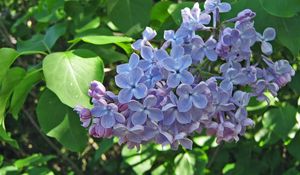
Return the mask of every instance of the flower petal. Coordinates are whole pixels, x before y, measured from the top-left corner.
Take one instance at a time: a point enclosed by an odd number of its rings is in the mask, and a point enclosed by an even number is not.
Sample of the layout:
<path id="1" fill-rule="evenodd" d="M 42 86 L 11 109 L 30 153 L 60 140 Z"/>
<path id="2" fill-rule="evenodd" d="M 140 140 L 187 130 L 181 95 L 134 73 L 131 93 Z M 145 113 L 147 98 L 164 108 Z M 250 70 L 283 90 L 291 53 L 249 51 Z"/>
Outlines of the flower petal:
<path id="1" fill-rule="evenodd" d="M 171 57 L 177 59 L 175 58 L 179 58 L 184 55 L 184 48 L 180 46 L 174 46 L 171 51 Z"/>
<path id="2" fill-rule="evenodd" d="M 276 36 L 276 32 L 274 28 L 269 27 L 265 29 L 263 33 L 263 37 L 265 41 L 270 41 L 274 40 Z"/>
<path id="3" fill-rule="evenodd" d="M 181 84 L 181 86 L 180 84 L 176 90 L 176 94 L 179 96 L 187 95 L 192 92 L 192 87 L 190 85 L 186 84 Z"/>
<path id="4" fill-rule="evenodd" d="M 188 71 L 187 70 L 183 70 L 180 75 L 180 79 L 182 83 L 188 84 L 192 84 L 194 82 L 194 78 L 192 74 Z"/>
<path id="5" fill-rule="evenodd" d="M 143 103 L 145 107 L 154 107 L 152 106 L 156 105 L 157 101 L 157 99 L 154 95 L 150 95 L 145 98 Z"/>
<path id="6" fill-rule="evenodd" d="M 181 112 L 185 112 L 189 111 L 192 107 L 192 99 L 188 96 L 180 96 L 178 102 L 177 106 L 180 113 Z"/>
<path id="7" fill-rule="evenodd" d="M 137 112 L 133 113 L 133 114 L 131 118 L 133 126 L 134 125 L 142 125 L 146 122 L 147 116 L 148 115 L 144 112 Z"/>
<path id="8" fill-rule="evenodd" d="M 118 97 L 119 102 L 125 104 L 123 103 L 127 103 L 132 99 L 133 95 L 132 89 L 126 89 L 128 88 L 124 89 L 123 89 L 119 92 Z"/>
<path id="9" fill-rule="evenodd" d="M 143 46 L 141 49 L 141 54 L 142 58 L 144 58 L 146 60 L 152 60 L 153 58 L 153 51 L 151 47 L 147 46 Z"/>
<path id="10" fill-rule="evenodd" d="M 101 125 L 105 128 L 111 128 L 115 123 L 115 119 L 113 115 L 105 115 L 101 117 Z"/>
<path id="11" fill-rule="evenodd" d="M 271 55 L 273 51 L 272 45 L 268 42 L 264 41 L 263 41 L 261 45 L 261 49 L 263 53 L 267 55 Z"/>
<path id="12" fill-rule="evenodd" d="M 128 108 L 133 111 L 136 111 L 141 112 L 143 110 L 144 106 L 140 103 L 138 101 L 132 100 L 128 103 Z"/>
<path id="13" fill-rule="evenodd" d="M 175 111 L 174 114 L 177 120 L 180 124 L 186 124 L 191 122 L 192 117 L 190 113 L 188 112 L 183 112 Z"/>
<path id="14" fill-rule="evenodd" d="M 133 93 L 136 98 L 139 99 L 144 98 L 147 94 L 147 87 L 143 84 L 141 83 L 137 85 L 136 88 L 133 89 Z"/>
<path id="15" fill-rule="evenodd" d="M 115 82 L 118 87 L 123 88 L 129 88 L 131 87 L 128 79 L 127 74 L 119 74 L 115 76 Z"/>
<path id="16" fill-rule="evenodd" d="M 137 66 L 139 62 L 139 57 L 136 53 L 132 53 L 134 54 L 131 54 L 129 61 L 129 64 L 131 68 L 132 69 L 136 67 L 137 67 Z"/>
<path id="17" fill-rule="evenodd" d="M 168 77 L 167 81 L 167 85 L 172 88 L 173 88 L 179 85 L 180 81 L 180 78 L 181 76 L 177 74 L 170 74 Z"/>
<path id="18" fill-rule="evenodd" d="M 219 8 L 219 12 L 221 13 L 228 12 L 231 10 L 231 5 L 228 3 L 223 2 L 225 3 L 220 3 L 218 7 Z"/>
<path id="19" fill-rule="evenodd" d="M 193 102 L 193 103 L 196 108 L 203 109 L 207 106 L 208 102 L 208 101 L 205 95 L 199 94 L 198 95 L 192 96 Z"/>
<path id="20" fill-rule="evenodd" d="M 163 119 L 163 114 L 161 110 L 156 108 L 149 108 L 148 110 L 149 114 L 148 112 L 148 117 L 152 120 L 157 122 L 158 121 L 164 120 Z"/>

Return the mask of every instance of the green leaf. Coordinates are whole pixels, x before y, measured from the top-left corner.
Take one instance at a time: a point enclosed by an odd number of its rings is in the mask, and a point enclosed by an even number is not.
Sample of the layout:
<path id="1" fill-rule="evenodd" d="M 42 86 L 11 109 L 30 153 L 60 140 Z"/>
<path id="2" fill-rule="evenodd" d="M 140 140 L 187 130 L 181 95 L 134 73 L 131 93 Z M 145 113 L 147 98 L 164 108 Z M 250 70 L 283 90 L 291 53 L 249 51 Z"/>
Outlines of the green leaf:
<path id="1" fill-rule="evenodd" d="M 194 2 L 184 2 L 177 4 L 173 4 L 169 6 L 168 11 L 168 12 L 172 17 L 176 24 L 178 25 L 182 22 L 181 11 L 183 9 L 187 7 L 191 8 L 192 6 L 193 8 Z"/>
<path id="2" fill-rule="evenodd" d="M 18 145 L 17 141 L 11 138 L 10 134 L 9 134 L 4 130 L 2 126 L 0 126 L 0 140 L 6 142 L 12 146 L 13 147 L 17 149 L 19 149 L 19 145 Z"/>
<path id="3" fill-rule="evenodd" d="M 105 65 L 113 63 L 120 61 L 128 61 L 128 57 L 125 55 L 121 53 L 116 51 L 115 48 L 117 46 L 111 45 L 104 45 L 106 46 L 100 45 L 102 46 L 96 45 L 84 44 L 79 47 L 81 49 L 87 49 L 92 51 L 101 57 Z"/>
<path id="4" fill-rule="evenodd" d="M 297 94 L 300 94 L 300 80 L 299 82 L 300 78 L 300 71 L 296 71 L 296 72 L 295 76 L 292 77 L 292 81 L 288 84 Z"/>
<path id="5" fill-rule="evenodd" d="M 100 160 L 98 159 L 100 158 L 102 154 L 106 153 L 113 145 L 114 144 L 113 139 L 104 139 L 99 143 L 99 147 L 100 146 L 98 150 L 97 149 L 94 155 L 94 161 Z"/>
<path id="6" fill-rule="evenodd" d="M 300 132 L 298 131 L 294 138 L 292 140 L 287 147 L 288 150 L 290 154 L 294 156 L 299 162 L 300 160 L 300 153 L 299 149 L 300 141 Z"/>
<path id="7" fill-rule="evenodd" d="M 80 33 L 90 29 L 94 29 L 100 26 L 100 19 L 101 18 L 98 17 L 94 18 L 94 19 L 90 21 L 86 24 L 80 28 L 75 30 L 77 33 Z"/>
<path id="8" fill-rule="evenodd" d="M 175 161 L 176 166 L 175 169 L 175 174 L 178 175 L 189 175 L 194 174 L 194 169 L 196 164 L 196 160 L 195 155 L 191 154 L 187 152 L 186 153 L 182 153 L 176 156 L 174 161 Z"/>
<path id="9" fill-rule="evenodd" d="M 14 165 L 19 169 L 21 169 L 28 166 L 38 165 L 47 163 L 48 161 L 55 158 L 55 156 L 51 155 L 45 155 L 47 156 L 40 154 L 34 154 L 30 156 L 22 159 L 20 159 L 14 162 Z"/>
<path id="10" fill-rule="evenodd" d="M 263 117 L 262 122 L 264 127 L 267 128 L 283 140 L 286 139 L 286 138 L 288 134 L 296 123 L 296 114 L 297 110 L 292 106 L 288 104 L 285 105 L 281 107 L 272 109 L 266 112 Z"/>
<path id="11" fill-rule="evenodd" d="M 60 37 L 64 34 L 66 30 L 66 26 L 65 23 L 59 23 L 54 25 L 47 30 L 45 35 L 38 34 L 34 35 L 31 39 L 24 41 L 18 41 L 17 46 L 17 51 L 20 52 L 27 52 L 46 51 L 50 51 L 50 50 L 58 39 Z"/>
<path id="12" fill-rule="evenodd" d="M 171 4 L 173 4 L 172 2 L 168 1 L 161 1 L 157 3 L 152 7 L 151 14 L 151 20 L 156 20 L 160 22 L 160 23 L 164 23 L 166 20 L 170 15 L 168 12 L 168 9 Z"/>
<path id="13" fill-rule="evenodd" d="M 294 167 L 292 168 L 291 168 L 286 171 L 285 171 L 283 175 L 300 175 L 300 172 Z"/>
<path id="14" fill-rule="evenodd" d="M 148 24 L 150 20 L 150 16 L 152 4 L 152 0 L 142 0 L 144 1 L 138 0 L 109 0 L 108 2 L 107 0 L 108 6 L 108 16 L 111 21 L 124 33 L 128 32 L 131 28 L 136 28 L 136 26 L 140 26 L 137 28 L 141 28 L 141 29 L 145 28 Z"/>
<path id="15" fill-rule="evenodd" d="M 72 42 L 78 42 L 80 40 L 84 41 L 84 42 L 97 45 L 101 45 L 112 44 L 124 42 L 132 42 L 133 40 L 133 39 L 129 37 L 117 36 L 83 36 L 85 37 L 78 38 L 74 40 L 69 41 Z"/>
<path id="16" fill-rule="evenodd" d="M 14 49 L 8 48 L 1 48 L 0 51 L 0 84 L 7 71 L 16 59 L 17 58 L 19 54 Z"/>
<path id="17" fill-rule="evenodd" d="M 14 89 L 11 101 L 10 108 L 10 112 L 14 117 L 16 119 L 18 118 L 18 114 L 26 100 L 27 96 L 34 85 L 35 84 L 41 80 L 43 75 L 42 73 L 42 69 L 33 69 L 29 71 L 28 71 L 25 76 L 20 82 Z"/>
<path id="18" fill-rule="evenodd" d="M 15 67 L 10 69 L 9 69 L 7 73 L 2 82 L 2 84 L 0 92 L 0 124 L 1 126 L 4 122 L 5 114 L 6 107 L 9 99 L 14 89 L 19 83 L 23 78 L 25 74 L 25 70 L 21 68 L 17 67 Z"/>
<path id="19" fill-rule="evenodd" d="M 300 13 L 300 1 L 298 0 L 276 0 L 275 4 L 274 1 L 275 0 L 260 0 L 260 2 L 263 7 L 266 11 L 272 15 L 280 17 L 291 17 L 295 16 L 299 11 Z"/>
<path id="20" fill-rule="evenodd" d="M 44 91 L 39 100 L 38 105 L 36 110 L 39 123 L 43 132 L 49 136 L 54 138 L 67 148 L 73 151 L 79 152 L 83 150 L 87 143 L 88 138 L 85 130 L 80 124 L 79 118 L 77 114 L 73 110 L 67 106 L 61 103 L 61 102 L 54 93 L 49 90 Z"/>
<path id="21" fill-rule="evenodd" d="M 94 80 L 102 81 L 104 77 L 104 69 L 102 60 L 97 56 L 93 53 L 87 50 L 74 50 L 76 51 L 59 52 L 50 54 L 44 59 L 43 64 L 43 70 L 46 82 L 47 87 L 55 93 L 63 103 L 71 107 L 75 107 L 75 106 L 80 104 L 87 107 L 90 106 L 89 99 L 90 99 L 87 95 L 88 90 L 90 82 Z"/>

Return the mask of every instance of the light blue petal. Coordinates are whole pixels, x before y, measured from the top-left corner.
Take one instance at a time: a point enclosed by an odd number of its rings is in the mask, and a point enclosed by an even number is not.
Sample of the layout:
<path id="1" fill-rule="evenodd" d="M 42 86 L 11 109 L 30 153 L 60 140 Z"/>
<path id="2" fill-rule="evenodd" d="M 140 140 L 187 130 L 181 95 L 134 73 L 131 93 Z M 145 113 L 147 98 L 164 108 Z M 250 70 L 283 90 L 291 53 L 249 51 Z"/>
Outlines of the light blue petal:
<path id="1" fill-rule="evenodd" d="M 229 12 L 231 9 L 231 5 L 228 3 L 227 3 L 223 2 L 225 3 L 221 3 L 218 5 L 219 11 L 220 13 Z"/>
<path id="2" fill-rule="evenodd" d="M 156 108 L 149 108 L 148 111 L 148 116 L 152 121 L 156 121 L 157 122 L 163 120 L 163 114 L 161 110 Z"/>
<path id="3" fill-rule="evenodd" d="M 190 85 L 186 84 L 181 84 L 181 86 L 180 84 L 176 90 L 176 94 L 179 96 L 187 95 L 191 93 L 192 91 L 192 87 Z"/>
<path id="4" fill-rule="evenodd" d="M 166 70 L 170 71 L 174 71 L 176 68 L 176 61 L 175 60 L 170 58 L 167 58 L 163 60 L 163 65 Z"/>
<path id="5" fill-rule="evenodd" d="M 164 116 L 163 123 L 165 125 L 170 125 L 174 123 L 175 119 L 174 111 L 176 111 L 174 109 L 170 109 L 170 110 L 164 112 Z"/>
<path id="6" fill-rule="evenodd" d="M 150 95 L 145 98 L 143 103 L 145 107 L 154 107 L 152 106 L 156 105 L 157 101 L 157 99 L 154 95 Z"/>
<path id="7" fill-rule="evenodd" d="M 130 83 L 128 84 L 132 85 L 136 85 L 141 79 L 144 74 L 142 70 L 143 69 L 137 68 L 135 69 L 134 69 L 128 74 L 128 78 Z"/>
<path id="8" fill-rule="evenodd" d="M 190 139 L 186 138 L 182 138 L 184 139 L 179 140 L 180 144 L 185 148 L 191 150 L 192 150 L 192 147 L 193 143 Z"/>
<path id="9" fill-rule="evenodd" d="M 171 51 L 171 54 L 170 54 L 172 58 L 179 58 L 184 55 L 184 48 L 180 46 L 174 46 Z"/>
<path id="10" fill-rule="evenodd" d="M 144 44 L 142 39 L 140 39 L 138 40 L 132 44 L 132 48 L 136 50 L 140 50 L 143 44 Z"/>
<path id="11" fill-rule="evenodd" d="M 125 104 L 123 103 L 127 103 L 132 99 L 133 95 L 132 89 L 123 89 L 119 92 L 118 97 L 119 102 Z"/>
<path id="12" fill-rule="evenodd" d="M 105 115 L 101 117 L 101 125 L 105 128 L 111 128 L 115 123 L 115 119 L 113 115 Z"/>
<path id="13" fill-rule="evenodd" d="M 140 103 L 137 101 L 133 100 L 128 103 L 128 108 L 133 111 L 138 111 L 139 112 L 143 111 L 144 106 Z"/>
<path id="14" fill-rule="evenodd" d="M 155 57 L 156 55 L 157 60 L 161 61 L 164 60 L 164 59 L 169 57 L 168 53 L 164 50 L 162 49 L 157 50 L 155 53 Z"/>
<path id="15" fill-rule="evenodd" d="M 180 79 L 182 83 L 188 84 L 192 84 L 194 82 L 194 78 L 192 74 L 188 71 L 187 70 L 183 70 L 180 75 Z"/>
<path id="16" fill-rule="evenodd" d="M 131 69 L 132 69 L 136 68 L 139 62 L 139 56 L 135 53 L 133 53 L 130 57 L 129 61 L 129 65 Z"/>
<path id="17" fill-rule="evenodd" d="M 167 85 L 172 88 L 174 88 L 179 85 L 180 81 L 180 77 L 182 77 L 178 74 L 170 74 L 168 77 L 167 81 Z"/>
<path id="18" fill-rule="evenodd" d="M 120 64 L 122 65 L 118 65 L 116 68 L 118 74 L 125 73 L 127 73 L 131 70 L 129 65 L 127 64 Z"/>
<path id="19" fill-rule="evenodd" d="M 114 115 L 116 121 L 120 123 L 124 123 L 125 122 L 125 118 L 121 113 L 117 112 L 115 112 Z"/>
<path id="20" fill-rule="evenodd" d="M 189 112 L 180 112 L 176 111 L 175 113 L 174 111 L 174 115 L 175 115 L 178 122 L 182 124 L 186 124 L 191 122 L 192 117 Z"/>
<path id="21" fill-rule="evenodd" d="M 143 46 L 141 50 L 141 54 L 142 58 L 144 58 L 146 60 L 152 60 L 153 58 L 153 49 L 151 47 L 147 46 Z"/>
<path id="22" fill-rule="evenodd" d="M 152 61 L 146 60 L 142 60 L 138 62 L 140 63 L 138 65 L 141 69 L 145 70 L 148 70 L 151 66 L 152 65 Z"/>
<path id="23" fill-rule="evenodd" d="M 205 53 L 207 57 L 210 61 L 216 61 L 218 57 L 218 56 L 215 50 L 213 49 L 211 50 L 205 50 Z"/>
<path id="24" fill-rule="evenodd" d="M 145 112 L 136 112 L 132 114 L 131 120 L 133 125 L 142 125 L 146 122 L 147 116 Z"/>
<path id="25" fill-rule="evenodd" d="M 264 41 L 263 41 L 261 45 L 261 49 L 263 53 L 267 55 L 271 55 L 273 51 L 272 45 L 268 42 Z"/>
<path id="26" fill-rule="evenodd" d="M 270 41 L 274 40 L 276 36 L 276 32 L 274 28 L 269 27 L 265 29 L 263 33 L 263 37 L 265 41 Z"/>
<path id="27" fill-rule="evenodd" d="M 192 63 L 192 59 L 190 55 L 186 55 L 178 59 L 178 63 L 177 63 L 179 66 L 181 71 L 182 70 L 187 69 Z"/>
<path id="28" fill-rule="evenodd" d="M 144 98 L 147 94 L 147 87 L 143 84 L 141 83 L 137 85 L 136 88 L 133 89 L 133 93 L 136 98 L 139 99 Z"/>
<path id="29" fill-rule="evenodd" d="M 147 28 L 143 31 L 143 38 L 149 41 L 150 40 L 152 40 L 156 35 L 157 34 L 156 31 L 149 27 L 145 27 Z"/>
<path id="30" fill-rule="evenodd" d="M 201 94 L 196 95 L 192 96 L 193 102 L 193 103 L 196 108 L 203 109 L 207 106 L 208 102 L 206 96 Z"/>
<path id="31" fill-rule="evenodd" d="M 180 96 L 178 102 L 177 106 L 180 113 L 181 112 L 185 112 L 189 111 L 192 107 L 192 99 L 188 97 L 190 96 Z"/>
<path id="32" fill-rule="evenodd" d="M 118 87 L 123 88 L 129 88 L 131 87 L 130 83 L 128 79 L 128 74 L 119 74 L 115 76 L 115 82 Z"/>

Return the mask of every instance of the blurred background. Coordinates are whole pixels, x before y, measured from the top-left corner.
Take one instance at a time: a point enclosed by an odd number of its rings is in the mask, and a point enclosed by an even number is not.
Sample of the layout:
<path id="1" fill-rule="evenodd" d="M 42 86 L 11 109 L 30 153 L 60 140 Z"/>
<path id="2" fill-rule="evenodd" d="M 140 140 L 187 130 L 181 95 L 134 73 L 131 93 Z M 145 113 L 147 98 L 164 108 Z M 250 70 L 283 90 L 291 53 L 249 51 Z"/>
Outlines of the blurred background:
<path id="1" fill-rule="evenodd" d="M 274 52 L 272 59 L 287 59 L 296 70 L 296 74 L 293 78 L 292 82 L 282 89 L 277 98 L 271 98 L 271 106 L 252 100 L 248 109 L 249 115 L 256 123 L 255 128 L 249 128 L 245 136 L 236 143 L 224 143 L 217 145 L 214 138 L 206 136 L 205 132 L 194 136 L 194 147 L 192 151 L 188 151 L 181 148 L 175 151 L 152 144 L 143 146 L 139 152 L 118 145 L 116 139 L 101 139 L 89 138 L 85 129 L 81 127 L 78 116 L 73 112 L 71 108 L 61 103 L 54 93 L 46 89 L 43 72 L 41 68 L 42 61 L 47 54 L 74 49 L 86 49 L 101 57 L 106 71 L 103 83 L 111 90 L 117 90 L 113 82 L 115 73 L 115 65 L 128 61 L 128 56 L 132 51 L 129 43 L 113 42 L 106 44 L 84 38 L 90 35 L 127 36 L 137 40 L 146 26 L 154 28 L 158 34 L 154 42 L 161 45 L 164 29 L 177 29 L 181 21 L 180 10 L 185 7 L 191 7 L 195 2 L 199 2 L 203 8 L 203 1 L 131 0 L 75 0 L 71 1 L 57 0 L 0 0 L 0 48 L 8 47 L 16 50 L 0 50 L 0 120 L 6 122 L 0 128 L 0 174 L 71 174 L 178 174 L 182 175 L 203 174 L 232 174 L 237 175 L 270 174 L 291 175 L 300 174 L 300 97 L 300 59 L 299 55 L 300 43 L 300 0 L 226 0 L 232 4 L 232 11 L 221 16 L 225 20 L 235 16 L 241 10 L 248 8 L 256 12 L 255 25 L 258 31 L 262 32 L 265 27 L 274 27 L 277 32 L 277 38 L 274 43 Z M 15 68 L 11 70 L 11 77 L 4 77 L 5 56 L 20 57 L 12 62 Z M 24 74 L 24 78 L 20 79 L 16 78 L 20 74 Z"/>

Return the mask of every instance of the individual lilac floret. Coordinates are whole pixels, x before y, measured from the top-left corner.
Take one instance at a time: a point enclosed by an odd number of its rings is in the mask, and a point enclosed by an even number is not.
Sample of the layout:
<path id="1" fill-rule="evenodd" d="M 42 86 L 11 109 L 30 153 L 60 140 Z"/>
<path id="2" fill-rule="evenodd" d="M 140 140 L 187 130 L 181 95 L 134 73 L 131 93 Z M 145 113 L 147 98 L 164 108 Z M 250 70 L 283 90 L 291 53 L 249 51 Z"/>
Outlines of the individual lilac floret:
<path id="1" fill-rule="evenodd" d="M 96 103 L 94 107 L 91 111 L 91 113 L 92 115 L 101 119 L 101 125 L 105 128 L 110 128 L 114 126 L 116 122 L 123 123 L 125 122 L 125 119 L 123 115 L 118 112 L 118 108 L 117 105 L 113 104 L 114 103 L 107 104 L 106 101 L 102 101 L 97 103 Z"/>
<path id="2" fill-rule="evenodd" d="M 112 135 L 112 129 L 110 128 L 105 128 L 100 124 L 99 119 L 94 119 L 94 123 L 90 126 L 89 130 L 89 134 L 94 137 L 97 138 L 110 138 Z"/>
<path id="3" fill-rule="evenodd" d="M 80 118 L 81 123 L 82 121 L 82 126 L 86 128 L 91 124 L 92 116 L 90 110 L 87 108 L 85 108 L 81 106 L 77 106 L 74 108 L 74 112 L 75 110 L 78 114 Z"/>
<path id="4" fill-rule="evenodd" d="M 163 60 L 163 64 L 164 68 L 170 72 L 167 79 L 167 83 L 169 87 L 173 88 L 179 85 L 180 83 L 181 82 L 187 84 L 192 84 L 194 80 L 194 79 L 193 75 L 186 69 L 192 64 L 192 60 L 190 56 L 188 55 L 184 55 L 183 56 L 184 52 L 182 47 L 175 47 L 172 49 L 171 56 L 172 54 L 173 58 L 168 58 Z"/>
<path id="5" fill-rule="evenodd" d="M 218 9 L 220 13 L 229 12 L 231 9 L 231 5 L 229 3 L 223 2 L 222 4 L 221 0 L 206 0 L 204 4 L 204 7 L 206 11 L 211 12 L 212 12 Z"/>
<path id="6" fill-rule="evenodd" d="M 179 45 L 183 44 L 184 41 L 183 36 L 179 35 L 181 34 L 180 32 L 176 32 L 176 33 L 172 30 L 166 30 L 164 33 L 164 39 L 166 40 L 166 44 L 164 45 L 168 45 L 170 43 L 173 45 L 171 46 Z M 165 47 L 167 46 L 162 46 Z"/>
<path id="7" fill-rule="evenodd" d="M 202 61 L 205 56 L 211 61 L 216 61 L 218 56 L 215 50 L 217 44 L 216 40 L 212 38 L 208 39 L 205 43 L 203 42 L 202 38 L 198 37 L 200 38 L 194 38 L 193 40 L 193 44 L 195 48 L 194 50 L 193 48 L 191 55 L 193 59 L 194 60 L 198 61 Z"/>
<path id="8" fill-rule="evenodd" d="M 99 99 L 104 96 L 106 92 L 106 88 L 103 85 L 103 84 L 97 81 L 92 81 L 90 85 L 90 87 L 88 91 L 88 95 L 94 99 Z"/>
<path id="9" fill-rule="evenodd" d="M 143 39 L 140 39 L 136 41 L 136 42 L 132 44 L 132 48 L 136 50 L 140 50 L 142 46 L 148 45 L 150 44 L 149 41 L 153 39 L 157 34 L 156 31 L 149 27 L 145 27 L 147 28 L 143 31 Z"/>
<path id="10" fill-rule="evenodd" d="M 190 123 L 192 118 L 191 113 L 187 112 L 180 112 L 178 109 L 178 100 L 176 96 L 172 91 L 169 96 L 170 102 L 165 105 L 162 109 L 163 112 L 164 110 L 164 117 L 163 124 L 166 125 L 170 125 L 174 123 L 175 121 L 175 120 L 181 124 L 185 124 Z"/>
<path id="11" fill-rule="evenodd" d="M 128 106 L 130 110 L 134 111 L 134 112 L 131 119 L 133 124 L 136 125 L 141 125 L 145 123 L 147 119 L 148 118 L 149 118 L 153 121 L 157 122 L 162 120 L 163 118 L 163 114 L 161 110 L 157 108 L 155 108 L 157 102 L 157 98 L 155 96 L 151 95 L 148 95 L 144 100 L 143 104 L 140 103 L 136 101 L 130 101 L 128 105 Z"/>
<path id="12" fill-rule="evenodd" d="M 205 28 L 204 24 L 205 25 L 209 24 L 210 20 L 211 20 L 211 16 L 205 13 L 201 13 L 201 9 L 199 7 L 199 3 L 195 3 L 192 9 L 186 8 L 185 8 L 181 11 L 183 20 L 183 24 L 182 25 L 186 28 L 193 31 Z"/>
<path id="13" fill-rule="evenodd" d="M 271 55 L 273 51 L 272 45 L 268 42 L 274 40 L 276 36 L 276 32 L 274 28 L 269 28 L 271 27 L 264 29 L 263 35 L 262 35 L 258 33 L 257 34 L 258 39 L 261 43 L 261 49 L 263 53 L 267 55 Z"/>
<path id="14" fill-rule="evenodd" d="M 116 85 L 121 88 L 123 89 L 119 92 L 118 99 L 120 103 L 125 103 L 129 102 L 132 98 L 133 97 L 140 99 L 146 96 L 147 94 L 147 86 L 142 83 L 140 83 L 140 81 L 143 76 L 143 72 L 140 68 L 136 68 L 129 73 L 127 74 L 118 74 L 115 78 Z"/>
<path id="15" fill-rule="evenodd" d="M 178 110 L 181 112 L 185 112 L 189 111 L 194 105 L 197 108 L 202 109 L 206 107 L 208 103 L 208 100 L 206 96 L 207 95 L 211 92 L 210 91 L 206 84 L 207 83 L 202 82 L 193 88 L 189 85 L 185 84 L 181 84 L 177 89 L 176 92 L 179 97 L 178 106 Z"/>
<path id="16" fill-rule="evenodd" d="M 136 68 L 137 68 L 139 61 L 139 56 L 135 53 L 133 53 L 130 57 L 129 62 L 124 64 L 118 65 L 116 69 L 118 74 L 124 73 L 128 73 L 135 69 Z"/>

